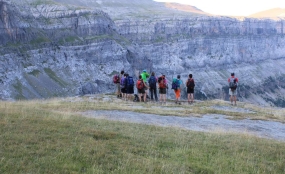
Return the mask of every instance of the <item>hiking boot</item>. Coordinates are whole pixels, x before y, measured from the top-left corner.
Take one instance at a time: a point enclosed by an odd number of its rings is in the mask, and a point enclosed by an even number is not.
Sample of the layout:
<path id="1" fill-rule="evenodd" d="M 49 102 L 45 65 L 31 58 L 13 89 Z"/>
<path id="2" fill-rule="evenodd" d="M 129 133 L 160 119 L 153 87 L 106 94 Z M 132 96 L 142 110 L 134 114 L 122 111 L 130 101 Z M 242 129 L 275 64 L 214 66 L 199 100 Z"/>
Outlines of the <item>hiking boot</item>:
<path id="1" fill-rule="evenodd" d="M 180 102 L 177 104 L 181 105 L 181 102 Z"/>

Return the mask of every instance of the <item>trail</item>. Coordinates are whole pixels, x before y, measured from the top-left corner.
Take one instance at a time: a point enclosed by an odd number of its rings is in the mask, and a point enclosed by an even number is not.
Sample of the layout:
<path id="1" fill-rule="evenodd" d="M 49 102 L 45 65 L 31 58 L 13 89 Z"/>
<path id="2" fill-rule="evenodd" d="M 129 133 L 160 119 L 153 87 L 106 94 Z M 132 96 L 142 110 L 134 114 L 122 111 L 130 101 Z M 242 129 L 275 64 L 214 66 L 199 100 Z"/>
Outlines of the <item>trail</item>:
<path id="1" fill-rule="evenodd" d="M 164 116 L 152 114 L 139 113 L 130 111 L 118 111 L 95 110 L 91 111 L 88 111 L 81 113 L 83 116 L 91 118 L 102 119 L 125 122 L 151 125 L 169 127 L 173 127 L 185 129 L 194 131 L 213 132 L 218 131 L 227 132 L 246 133 L 253 134 L 259 137 L 273 139 L 281 141 L 285 141 L 285 124 L 279 123 L 280 122 L 257 120 L 244 119 L 242 120 L 231 120 L 229 116 L 217 114 L 206 114 L 201 117 L 192 117 Z M 229 110 L 232 109 L 233 113 L 234 112 L 250 113 L 251 111 L 241 108 L 231 109 L 233 108 L 227 107 L 219 107 L 215 109 Z"/>

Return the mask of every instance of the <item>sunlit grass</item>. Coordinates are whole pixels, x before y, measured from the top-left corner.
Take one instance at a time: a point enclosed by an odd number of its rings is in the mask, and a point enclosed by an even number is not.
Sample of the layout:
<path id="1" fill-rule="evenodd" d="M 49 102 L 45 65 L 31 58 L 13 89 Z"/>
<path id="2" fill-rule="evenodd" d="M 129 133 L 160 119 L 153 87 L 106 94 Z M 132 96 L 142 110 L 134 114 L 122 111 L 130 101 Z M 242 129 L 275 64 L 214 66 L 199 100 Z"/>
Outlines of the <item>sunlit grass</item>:
<path id="1" fill-rule="evenodd" d="M 77 113 L 89 110 L 122 110 L 146 112 L 155 112 L 160 105 L 154 107 L 149 103 L 145 104 L 127 102 L 111 97 L 100 96 L 95 98 L 90 97 L 11 102 L 0 102 L 0 173 L 228 173 L 285 173 L 285 143 L 266 139 L 258 138 L 247 133 L 226 132 L 222 130 L 216 130 L 211 133 L 192 132 L 176 128 L 167 128 L 143 125 L 92 119 L 79 116 Z M 202 114 L 206 112 L 218 112 L 213 110 L 201 109 L 216 105 L 228 105 L 221 101 L 207 101 L 189 105 L 181 105 L 182 111 L 189 110 L 186 114 Z M 262 110 L 257 106 L 244 105 L 240 106 L 265 115 L 269 108 Z M 161 109 L 160 114 L 178 111 L 165 110 Z M 165 108 L 178 107 L 173 104 L 166 104 Z M 272 112 L 274 116 L 282 115 L 282 112 Z M 141 110 L 134 106 L 143 106 Z"/>

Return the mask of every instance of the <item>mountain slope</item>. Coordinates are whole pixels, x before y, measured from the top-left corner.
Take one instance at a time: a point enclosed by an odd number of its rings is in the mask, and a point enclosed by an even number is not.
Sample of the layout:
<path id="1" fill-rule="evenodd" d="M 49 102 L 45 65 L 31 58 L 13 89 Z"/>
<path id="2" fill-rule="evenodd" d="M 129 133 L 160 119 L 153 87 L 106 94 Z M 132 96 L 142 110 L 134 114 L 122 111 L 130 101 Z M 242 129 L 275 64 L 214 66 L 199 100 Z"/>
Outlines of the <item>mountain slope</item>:
<path id="1" fill-rule="evenodd" d="M 205 15 L 209 15 L 208 13 L 204 12 L 203 11 L 199 9 L 194 6 L 181 4 L 177 3 L 165 3 L 165 6 L 168 8 L 176 9 L 177 10 L 184 11 L 192 13 L 202 14 Z"/>
<path id="2" fill-rule="evenodd" d="M 271 18 L 275 19 L 285 17 L 285 9 L 279 8 L 273 8 L 275 9 L 271 9 L 263 11 L 250 15 L 249 16 L 249 17 L 260 18 Z"/>

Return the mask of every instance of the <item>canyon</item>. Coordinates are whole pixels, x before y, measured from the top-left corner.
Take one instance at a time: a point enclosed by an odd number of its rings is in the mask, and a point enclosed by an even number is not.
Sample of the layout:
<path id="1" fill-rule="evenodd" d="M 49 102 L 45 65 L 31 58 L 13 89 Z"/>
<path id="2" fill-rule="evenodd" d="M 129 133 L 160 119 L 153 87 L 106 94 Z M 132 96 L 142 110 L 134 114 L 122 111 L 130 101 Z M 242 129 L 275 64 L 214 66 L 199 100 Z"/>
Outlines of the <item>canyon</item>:
<path id="1" fill-rule="evenodd" d="M 239 79 L 238 100 L 268 106 L 285 107 L 285 100 L 284 96 L 285 88 L 285 57 L 284 18 L 273 19 L 265 18 L 260 19 L 242 17 L 236 18 L 224 16 L 212 16 L 193 7 L 194 11 L 181 11 L 168 4 L 155 2 L 151 0 L 123 0 L 118 2 L 110 0 L 98 1 L 84 0 L 27 0 L 19 2 L 15 0 L 0 0 L 0 7 L 0 98 L 4 100 L 32 99 L 70 96 L 100 93 L 114 93 L 115 87 L 112 81 L 112 76 L 123 70 L 136 78 L 144 68 L 149 72 L 155 72 L 157 76 L 165 74 L 170 84 L 173 78 L 180 74 L 185 84 L 188 74 L 192 73 L 196 83 L 195 92 L 195 98 L 201 100 L 220 98 L 228 101 L 228 84 L 227 80 L 233 71 Z M 173 96 L 173 92 L 169 88 L 168 92 L 169 96 Z M 187 97 L 184 89 L 181 97 Z"/>

